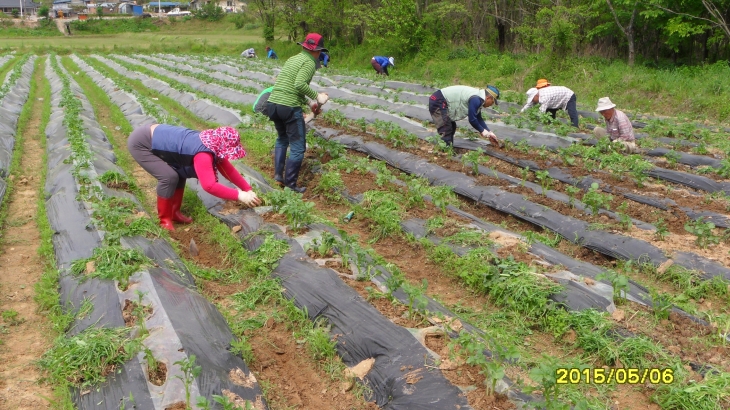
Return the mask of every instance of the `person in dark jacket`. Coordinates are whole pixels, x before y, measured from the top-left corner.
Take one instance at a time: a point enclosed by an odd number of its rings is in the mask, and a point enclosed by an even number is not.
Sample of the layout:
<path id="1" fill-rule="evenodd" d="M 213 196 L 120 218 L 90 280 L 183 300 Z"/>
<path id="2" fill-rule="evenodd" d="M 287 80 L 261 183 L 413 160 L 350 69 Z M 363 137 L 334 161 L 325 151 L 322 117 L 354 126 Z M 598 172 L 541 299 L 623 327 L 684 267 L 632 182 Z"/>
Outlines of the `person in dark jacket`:
<path id="1" fill-rule="evenodd" d="M 374 56 L 371 60 L 371 64 L 377 73 L 382 75 L 389 76 L 388 67 L 393 66 L 394 68 L 394 57 Z"/>
<path id="2" fill-rule="evenodd" d="M 319 57 L 319 60 L 322 66 L 326 68 L 328 67 L 328 64 L 330 60 L 330 57 L 328 53 L 324 52 L 322 52 Z"/>
<path id="3" fill-rule="evenodd" d="M 180 211 L 187 178 L 198 178 L 203 189 L 212 195 L 227 200 L 237 200 L 248 206 L 259 206 L 261 201 L 248 183 L 229 161 L 245 157 L 246 153 L 240 142 L 240 136 L 235 128 L 227 127 L 197 131 L 177 126 L 162 124 L 152 124 L 136 128 L 128 137 L 128 150 L 138 164 L 157 179 L 157 208 L 160 225 L 167 230 L 174 231 L 173 222 L 191 223 L 192 219 L 184 215 Z M 217 172 L 234 184 L 238 189 L 229 188 L 218 183 Z"/>

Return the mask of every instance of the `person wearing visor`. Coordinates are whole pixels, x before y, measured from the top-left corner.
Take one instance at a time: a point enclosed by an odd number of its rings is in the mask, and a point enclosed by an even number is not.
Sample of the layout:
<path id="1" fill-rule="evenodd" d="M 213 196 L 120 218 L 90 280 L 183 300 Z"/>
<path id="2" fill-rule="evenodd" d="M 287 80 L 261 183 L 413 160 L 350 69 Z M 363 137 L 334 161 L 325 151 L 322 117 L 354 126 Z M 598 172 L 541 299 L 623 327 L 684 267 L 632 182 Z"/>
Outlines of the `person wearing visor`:
<path id="1" fill-rule="evenodd" d="M 554 120 L 558 110 L 565 110 L 570 117 L 571 123 L 574 127 L 579 128 L 579 117 L 576 102 L 577 101 L 575 93 L 569 88 L 562 86 L 553 86 L 545 79 L 539 79 L 535 87 L 529 89 L 526 93 L 528 100 L 520 112 L 523 112 L 534 105 L 540 104 L 540 111 L 550 113 Z"/>
<path id="2" fill-rule="evenodd" d="M 388 69 L 389 65 L 394 67 L 394 57 L 374 56 L 371 60 L 371 66 L 375 69 L 376 73 L 382 75 L 389 76 Z"/>
<path id="3" fill-rule="evenodd" d="M 305 192 L 306 188 L 296 186 L 306 149 L 306 134 L 304 117 L 302 106 L 307 104 L 307 97 L 314 101 L 308 104 L 315 115 L 320 112 L 320 107 L 327 102 L 329 97 L 326 93 L 318 93 L 310 87 L 310 83 L 315 73 L 321 53 L 329 51 L 324 47 L 323 37 L 317 33 L 309 33 L 303 42 L 297 44 L 302 47 L 302 52 L 288 59 L 278 75 L 268 100 L 268 116 L 274 123 L 278 136 L 275 144 L 274 157 L 274 180 L 295 191 L 301 193 Z M 287 162 L 286 156 L 287 148 L 292 148 Z"/>
<path id="4" fill-rule="evenodd" d="M 456 129 L 456 122 L 468 117 L 469 123 L 485 138 L 489 138 L 491 145 L 500 146 L 500 141 L 483 120 L 481 113 L 481 109 L 497 104 L 501 92 L 495 86 L 489 85 L 482 89 L 467 86 L 457 85 L 438 90 L 431 95 L 429 101 L 429 111 L 440 135 L 442 140 L 449 146 L 453 146 L 453 140 Z"/>
<path id="5" fill-rule="evenodd" d="M 247 154 L 241 145 L 239 133 L 236 129 L 228 126 L 200 131 L 164 124 L 151 124 L 136 128 L 128 137 L 128 149 L 131 155 L 139 165 L 158 180 L 157 189 L 157 210 L 161 227 L 174 232 L 173 222 L 189 224 L 193 220 L 180 212 L 187 178 L 198 178 L 203 189 L 211 195 L 228 200 L 237 200 L 248 206 L 257 206 L 262 203 L 249 184 L 229 161 L 244 158 Z M 238 189 L 230 188 L 218 183 L 218 173 L 235 185 Z"/>

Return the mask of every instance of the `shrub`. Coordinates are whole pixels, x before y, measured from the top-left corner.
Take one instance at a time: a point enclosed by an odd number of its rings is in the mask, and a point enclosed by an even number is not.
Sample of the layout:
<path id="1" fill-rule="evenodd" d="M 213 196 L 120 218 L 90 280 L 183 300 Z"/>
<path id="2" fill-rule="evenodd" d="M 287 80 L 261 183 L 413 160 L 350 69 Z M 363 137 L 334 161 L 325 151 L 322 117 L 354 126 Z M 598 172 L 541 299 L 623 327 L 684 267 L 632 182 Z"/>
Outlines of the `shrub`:
<path id="1" fill-rule="evenodd" d="M 200 9 L 192 11 L 195 18 L 208 21 L 218 21 L 222 20 L 225 16 L 223 9 L 213 2 L 210 2 L 203 5 Z"/>

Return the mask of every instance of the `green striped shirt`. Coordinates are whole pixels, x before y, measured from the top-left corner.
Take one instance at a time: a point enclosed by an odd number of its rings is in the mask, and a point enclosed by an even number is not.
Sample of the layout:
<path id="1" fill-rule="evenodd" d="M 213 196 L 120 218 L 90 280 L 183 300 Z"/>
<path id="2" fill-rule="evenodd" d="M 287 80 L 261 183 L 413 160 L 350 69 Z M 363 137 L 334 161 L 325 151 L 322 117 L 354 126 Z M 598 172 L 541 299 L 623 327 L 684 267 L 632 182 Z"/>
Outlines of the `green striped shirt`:
<path id="1" fill-rule="evenodd" d="M 316 65 L 314 57 L 304 50 L 302 52 L 288 59 L 284 65 L 277 78 L 271 94 L 269 98 L 269 102 L 291 107 L 296 107 L 301 106 L 307 103 L 306 96 L 316 100 L 317 94 L 309 85 L 315 73 Z"/>

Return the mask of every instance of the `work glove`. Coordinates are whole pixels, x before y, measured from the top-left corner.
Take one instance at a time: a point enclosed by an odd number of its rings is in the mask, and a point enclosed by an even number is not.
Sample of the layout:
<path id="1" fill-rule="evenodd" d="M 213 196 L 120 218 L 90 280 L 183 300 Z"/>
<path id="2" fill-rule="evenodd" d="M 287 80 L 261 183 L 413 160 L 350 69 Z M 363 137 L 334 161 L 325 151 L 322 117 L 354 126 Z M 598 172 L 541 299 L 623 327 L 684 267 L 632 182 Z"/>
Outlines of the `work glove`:
<path id="1" fill-rule="evenodd" d="M 246 191 L 238 190 L 238 201 L 250 207 L 258 205 L 261 201 L 253 190 Z"/>
<path id="2" fill-rule="evenodd" d="M 316 100 L 319 105 L 320 106 L 324 105 L 328 100 L 329 98 L 328 94 L 324 93 L 318 93 L 316 99 Z"/>
<path id="3" fill-rule="evenodd" d="M 491 144 L 498 147 L 501 147 L 501 143 L 494 133 L 486 129 L 481 132 L 482 137 L 488 138 L 489 139 Z"/>
<path id="4" fill-rule="evenodd" d="M 303 119 L 304 119 L 304 123 L 307 124 L 312 121 L 315 117 L 315 115 L 312 111 L 311 113 L 306 114 Z"/>
<path id="5" fill-rule="evenodd" d="M 311 111 L 314 115 L 315 116 L 319 115 L 321 112 L 320 104 L 316 101 L 312 101 L 310 104 L 310 107 Z"/>

